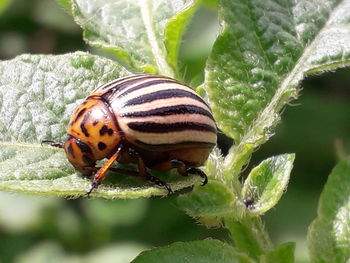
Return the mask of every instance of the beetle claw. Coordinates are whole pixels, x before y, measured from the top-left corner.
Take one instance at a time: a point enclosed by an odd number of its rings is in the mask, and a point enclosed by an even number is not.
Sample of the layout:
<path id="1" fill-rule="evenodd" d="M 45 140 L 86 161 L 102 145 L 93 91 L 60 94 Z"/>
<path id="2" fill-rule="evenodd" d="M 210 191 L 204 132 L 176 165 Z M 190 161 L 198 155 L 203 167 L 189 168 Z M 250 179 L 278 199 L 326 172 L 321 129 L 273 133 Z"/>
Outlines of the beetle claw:
<path id="1" fill-rule="evenodd" d="M 170 186 L 165 182 L 154 176 L 147 173 L 146 179 L 151 182 L 157 185 L 158 186 L 165 188 L 168 192 L 168 195 L 170 195 L 174 193 Z"/>
<path id="2" fill-rule="evenodd" d="M 198 175 L 202 178 L 204 179 L 201 185 L 202 186 L 206 185 L 208 182 L 208 178 L 206 174 L 201 170 L 197 168 L 191 167 L 193 168 L 189 168 L 186 170 L 186 174 L 194 174 Z"/>
<path id="3" fill-rule="evenodd" d="M 93 183 L 92 181 L 91 188 L 86 192 L 85 196 L 86 194 L 87 198 L 90 198 L 90 195 L 94 189 L 97 189 L 101 182 L 99 179 L 95 178 L 94 177 Z"/>
<path id="4" fill-rule="evenodd" d="M 164 186 L 166 188 L 168 192 L 168 196 L 174 193 L 170 186 L 169 186 L 166 182 Z"/>

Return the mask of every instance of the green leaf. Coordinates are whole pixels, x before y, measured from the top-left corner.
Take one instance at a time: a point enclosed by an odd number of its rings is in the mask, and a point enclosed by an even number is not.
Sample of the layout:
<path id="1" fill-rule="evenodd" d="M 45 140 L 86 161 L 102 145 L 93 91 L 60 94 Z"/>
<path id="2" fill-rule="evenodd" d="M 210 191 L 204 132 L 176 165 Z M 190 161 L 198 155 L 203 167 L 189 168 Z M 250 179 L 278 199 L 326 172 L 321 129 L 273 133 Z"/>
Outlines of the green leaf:
<path id="1" fill-rule="evenodd" d="M 312 261 L 323 263 L 330 262 L 334 263 L 347 262 L 350 258 L 350 182 L 349 178 L 350 174 L 350 159 L 349 157 L 338 163 L 332 171 L 322 192 L 319 200 L 318 215 L 309 228 L 308 237 L 308 244 Z"/>
<path id="2" fill-rule="evenodd" d="M 282 244 L 277 247 L 272 251 L 260 257 L 260 263 L 293 263 L 295 262 L 294 258 L 295 244 L 294 242 L 290 242 L 288 243 Z"/>
<path id="3" fill-rule="evenodd" d="M 190 5 L 182 11 L 176 14 L 174 17 L 170 19 L 166 26 L 164 35 L 165 39 L 165 44 L 167 52 L 167 56 L 166 59 L 169 65 L 178 73 L 178 63 L 177 63 L 179 48 L 181 41 L 182 36 L 194 13 L 197 10 L 201 3 L 201 0 L 193 0 L 192 4 Z M 179 73 L 176 74 L 179 75 Z M 182 76 L 177 76 L 180 77 Z"/>
<path id="4" fill-rule="evenodd" d="M 324 0 L 310 2 L 306 0 L 295 2 L 280 0 L 268 1 L 252 0 L 220 0 L 219 5 L 220 20 L 223 27 L 222 32 L 216 41 L 211 54 L 207 62 L 204 88 L 206 89 L 218 127 L 235 140 L 236 144 L 232 148 L 224 164 L 227 170 L 231 172 L 231 178 L 237 177 L 241 169 L 245 165 L 253 151 L 273 134 L 273 129 L 280 118 L 280 113 L 283 107 L 292 99 L 297 97 L 299 90 L 298 86 L 306 74 L 310 73 L 321 72 L 350 64 L 350 1 Z"/>
<path id="5" fill-rule="evenodd" d="M 286 189 L 289 179 L 295 156 L 294 154 L 284 154 L 282 155 L 276 156 L 265 160 L 252 170 L 245 182 L 242 191 L 242 196 L 243 200 L 249 200 L 252 202 L 248 206 L 249 214 L 255 216 L 263 214 L 277 203 Z"/>
<path id="6" fill-rule="evenodd" d="M 173 262 L 190 263 L 194 262 L 199 263 L 253 263 L 253 261 L 247 256 L 245 254 L 236 252 L 233 247 L 220 241 L 208 239 L 206 240 L 187 242 L 177 242 L 165 247 L 157 248 L 147 251 L 141 253 L 137 258 L 132 261 L 132 263 L 149 263 L 164 262 L 171 263 Z"/>
<path id="7" fill-rule="evenodd" d="M 204 186 L 199 186 L 194 189 L 191 193 L 184 195 L 178 196 L 177 203 L 181 209 L 183 209 L 188 214 L 193 217 L 203 217 L 202 221 L 209 223 L 209 222 L 216 223 L 220 223 L 220 221 L 216 222 L 215 217 L 222 217 L 235 214 L 237 209 L 235 207 L 236 197 L 228 187 L 223 184 L 219 182 L 214 180 L 210 180 L 208 184 Z"/>
<path id="8" fill-rule="evenodd" d="M 79 0 L 75 0 L 73 6 L 72 12 L 76 21 L 84 30 L 84 39 L 91 45 L 106 50 L 116 59 L 127 66 L 140 71 L 144 71 L 152 73 L 158 72 L 168 76 L 174 76 L 177 69 L 177 54 L 182 34 L 192 15 L 199 5 L 197 0 L 156 1 L 148 0 L 141 1 L 125 0 L 89 1 Z"/>
<path id="9" fill-rule="evenodd" d="M 113 61 L 81 52 L 58 56 L 45 55 L 23 55 L 12 60 L 0 62 L 0 190 L 42 194 L 48 194 L 77 196 L 84 195 L 91 185 L 91 179 L 83 177 L 76 173 L 66 158 L 63 150 L 40 145 L 41 139 L 51 139 L 63 142 L 66 138 L 66 127 L 74 110 L 94 88 L 113 79 L 131 74 Z M 123 175 L 110 175 L 97 190 L 93 192 L 93 196 L 109 198 L 136 198 L 144 196 L 163 195 L 168 191 L 143 182 L 139 178 Z M 170 184 L 173 190 L 182 189 L 200 181 L 200 177 L 184 177 L 159 174 L 159 176 Z"/>

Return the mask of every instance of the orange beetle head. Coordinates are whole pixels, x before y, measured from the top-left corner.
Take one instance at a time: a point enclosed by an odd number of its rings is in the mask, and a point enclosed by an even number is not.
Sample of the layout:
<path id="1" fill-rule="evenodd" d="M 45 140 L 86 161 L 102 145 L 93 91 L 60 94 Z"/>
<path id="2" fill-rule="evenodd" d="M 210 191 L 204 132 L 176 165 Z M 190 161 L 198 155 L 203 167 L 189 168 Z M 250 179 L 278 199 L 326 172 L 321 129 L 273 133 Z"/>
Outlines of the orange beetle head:
<path id="1" fill-rule="evenodd" d="M 64 147 L 66 154 L 67 158 L 77 171 L 81 172 L 84 175 L 89 176 L 93 173 L 95 165 L 96 159 L 93 154 L 92 149 L 85 143 L 80 140 L 73 137 L 71 137 L 64 143 Z"/>

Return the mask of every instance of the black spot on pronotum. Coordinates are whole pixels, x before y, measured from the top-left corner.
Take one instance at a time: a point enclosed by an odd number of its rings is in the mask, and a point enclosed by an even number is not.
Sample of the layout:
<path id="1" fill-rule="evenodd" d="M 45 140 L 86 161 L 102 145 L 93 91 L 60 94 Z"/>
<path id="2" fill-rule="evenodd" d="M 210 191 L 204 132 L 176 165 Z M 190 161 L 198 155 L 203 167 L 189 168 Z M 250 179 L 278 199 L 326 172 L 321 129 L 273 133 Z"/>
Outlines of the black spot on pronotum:
<path id="1" fill-rule="evenodd" d="M 107 133 L 108 135 L 112 135 L 113 134 L 113 130 L 110 128 L 109 128 L 105 125 L 103 125 L 103 126 L 100 130 L 99 132 L 101 136 L 102 136 Z"/>
<path id="2" fill-rule="evenodd" d="M 93 154 L 92 153 L 92 151 L 90 147 L 89 146 L 78 139 L 75 139 L 77 145 L 83 153 Z"/>
<path id="3" fill-rule="evenodd" d="M 67 147 L 68 153 L 68 154 L 72 156 L 74 158 L 75 158 L 74 151 L 72 145 L 73 144 L 69 144 L 68 149 Z"/>
<path id="4" fill-rule="evenodd" d="M 93 125 L 94 126 L 96 126 L 97 125 L 99 121 L 98 120 L 94 120 Z"/>
<path id="5" fill-rule="evenodd" d="M 98 145 L 99 150 L 103 151 L 103 150 L 107 148 L 105 147 L 107 147 L 105 143 L 101 142 L 99 142 Z"/>
<path id="6" fill-rule="evenodd" d="M 91 114 L 86 114 L 81 122 L 80 127 L 82 131 L 86 137 L 89 137 L 89 135 L 88 131 L 85 126 L 85 124 L 90 115 Z"/>
<path id="7" fill-rule="evenodd" d="M 83 115 L 86 110 L 86 108 L 83 108 L 83 109 L 79 111 L 74 121 L 75 122 Z"/>

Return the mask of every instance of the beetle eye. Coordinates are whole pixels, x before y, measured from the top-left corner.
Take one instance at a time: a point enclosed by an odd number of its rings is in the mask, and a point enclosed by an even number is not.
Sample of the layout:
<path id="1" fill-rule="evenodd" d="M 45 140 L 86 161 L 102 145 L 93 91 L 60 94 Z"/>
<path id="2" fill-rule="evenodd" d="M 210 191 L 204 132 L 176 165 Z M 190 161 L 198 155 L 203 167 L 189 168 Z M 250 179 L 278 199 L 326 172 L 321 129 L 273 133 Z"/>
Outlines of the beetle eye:
<path id="1" fill-rule="evenodd" d="M 68 146 L 64 148 L 68 149 L 66 150 L 66 154 L 70 156 L 70 158 L 74 159 L 75 158 L 75 154 L 74 152 L 72 143 L 68 143 Z"/>
<path id="2" fill-rule="evenodd" d="M 95 160 L 90 147 L 85 143 L 80 140 L 73 137 L 70 137 L 65 143 L 64 148 L 66 152 L 67 157 L 69 161 L 77 170 L 86 175 L 90 175 L 94 166 L 95 166 Z"/>

